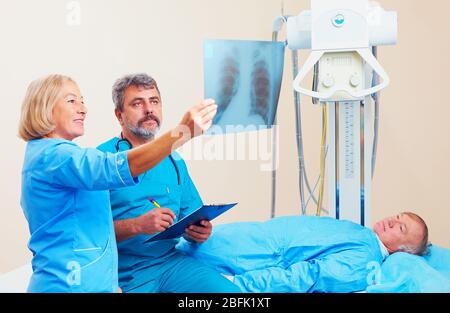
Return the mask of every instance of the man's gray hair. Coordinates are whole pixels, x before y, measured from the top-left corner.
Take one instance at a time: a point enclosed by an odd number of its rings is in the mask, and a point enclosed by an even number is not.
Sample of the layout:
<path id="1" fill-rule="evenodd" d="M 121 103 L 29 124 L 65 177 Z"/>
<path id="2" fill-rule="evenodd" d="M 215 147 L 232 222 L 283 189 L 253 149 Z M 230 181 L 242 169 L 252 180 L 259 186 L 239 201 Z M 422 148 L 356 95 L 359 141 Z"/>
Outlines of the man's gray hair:
<path id="1" fill-rule="evenodd" d="M 122 112 L 123 111 L 125 90 L 130 86 L 141 86 L 147 89 L 150 88 L 156 88 L 156 89 L 160 95 L 160 92 L 156 82 L 152 77 L 144 73 L 139 73 L 133 74 L 126 75 L 118 79 L 114 84 L 112 90 L 112 98 L 116 109 Z"/>
<path id="2" fill-rule="evenodd" d="M 420 224 L 422 228 L 422 235 L 420 243 L 415 247 L 407 246 L 408 245 L 403 245 L 399 247 L 399 250 L 405 252 L 421 256 L 425 255 L 429 253 L 429 248 L 431 244 L 428 240 L 428 238 L 429 234 L 427 225 L 423 219 L 418 215 L 412 212 L 403 212 L 403 214 L 405 214 Z"/>

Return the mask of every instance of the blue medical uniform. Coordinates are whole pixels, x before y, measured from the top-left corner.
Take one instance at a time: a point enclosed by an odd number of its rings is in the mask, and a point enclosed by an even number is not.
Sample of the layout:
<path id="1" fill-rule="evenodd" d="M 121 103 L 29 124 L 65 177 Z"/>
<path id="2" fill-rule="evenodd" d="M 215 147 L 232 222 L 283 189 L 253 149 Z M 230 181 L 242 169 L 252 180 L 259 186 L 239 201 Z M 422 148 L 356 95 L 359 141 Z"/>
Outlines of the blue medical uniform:
<path id="1" fill-rule="evenodd" d="M 27 145 L 22 173 L 22 182 L 21 205 L 28 223 L 31 236 L 28 246 L 33 255 L 32 264 L 33 272 L 28 288 L 28 292 L 117 292 L 118 288 L 118 259 L 108 189 L 134 185 L 139 181 L 131 176 L 128 165 L 127 151 L 115 154 L 102 152 L 93 148 L 83 149 L 69 140 L 45 138 L 29 141 Z"/>
<path id="2" fill-rule="evenodd" d="M 218 225 L 209 240 L 200 246 L 194 246 L 190 243 L 182 240 L 177 249 L 202 260 L 224 273 L 234 276 L 234 282 L 245 292 L 349 292 L 365 290 L 383 261 L 382 251 L 376 234 L 370 229 L 352 222 L 325 217 L 307 216 L 288 216 L 275 218 L 265 222 L 244 222 Z"/>
<path id="3" fill-rule="evenodd" d="M 162 240 L 157 242 L 145 243 L 152 235 L 139 235 L 118 243 L 119 259 L 119 283 L 124 292 L 240 292 L 239 288 L 209 266 L 175 249 L 179 239 Z M 139 176 L 140 184 L 125 188 L 111 188 L 110 195 L 113 220 L 119 220 L 135 218 L 155 208 L 147 197 L 152 197 L 162 208 L 170 208 L 176 216 L 174 223 L 203 205 L 202 200 L 188 173 L 186 165 L 178 153 L 174 152 L 171 157 L 167 157 L 150 170 Z M 121 150 L 129 149 L 129 145 L 117 144 L 120 138 L 114 137 L 97 148 L 103 151 L 116 152 L 117 147 Z"/>

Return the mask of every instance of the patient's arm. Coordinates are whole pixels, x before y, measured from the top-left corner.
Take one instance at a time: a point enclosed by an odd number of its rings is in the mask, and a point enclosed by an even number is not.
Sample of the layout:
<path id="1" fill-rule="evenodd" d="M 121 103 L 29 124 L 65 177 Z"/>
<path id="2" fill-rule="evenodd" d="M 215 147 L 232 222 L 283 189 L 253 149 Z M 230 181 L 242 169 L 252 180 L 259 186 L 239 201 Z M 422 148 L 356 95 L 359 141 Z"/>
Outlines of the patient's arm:
<path id="1" fill-rule="evenodd" d="M 172 225 L 175 218 L 175 214 L 171 210 L 167 208 L 156 208 L 138 217 L 134 218 L 119 220 L 114 220 L 114 226 L 116 238 L 116 241 L 119 242 L 126 240 L 137 235 L 144 234 L 149 235 L 166 230 L 170 225 Z"/>

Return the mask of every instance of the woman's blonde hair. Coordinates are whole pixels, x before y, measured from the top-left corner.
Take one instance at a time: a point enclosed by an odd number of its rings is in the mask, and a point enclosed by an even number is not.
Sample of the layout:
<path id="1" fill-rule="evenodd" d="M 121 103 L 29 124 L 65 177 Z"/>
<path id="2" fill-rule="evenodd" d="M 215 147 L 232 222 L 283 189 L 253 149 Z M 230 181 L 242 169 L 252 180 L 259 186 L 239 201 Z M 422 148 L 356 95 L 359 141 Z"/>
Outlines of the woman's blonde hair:
<path id="1" fill-rule="evenodd" d="M 19 126 L 19 135 L 23 140 L 28 141 L 41 138 L 47 135 L 55 129 L 55 125 L 52 118 L 52 114 L 54 106 L 61 96 L 62 89 L 65 84 L 70 81 L 76 83 L 73 79 L 67 76 L 54 74 L 32 81 L 29 86 L 22 104 L 20 121 Z"/>

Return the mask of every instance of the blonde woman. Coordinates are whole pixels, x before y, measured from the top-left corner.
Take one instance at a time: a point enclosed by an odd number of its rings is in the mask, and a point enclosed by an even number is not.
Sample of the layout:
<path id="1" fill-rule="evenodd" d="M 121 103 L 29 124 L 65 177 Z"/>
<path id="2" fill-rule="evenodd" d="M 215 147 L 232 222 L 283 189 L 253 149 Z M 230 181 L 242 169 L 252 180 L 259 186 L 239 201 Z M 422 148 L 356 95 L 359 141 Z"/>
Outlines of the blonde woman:
<path id="1" fill-rule="evenodd" d="M 108 189 L 134 185 L 139 183 L 138 175 L 153 167 L 170 154 L 172 150 L 188 141 L 191 137 L 202 133 L 210 127 L 217 108 L 213 99 L 204 100 L 185 114 L 180 124 L 171 131 L 149 143 L 128 151 L 116 153 L 104 153 L 92 148 L 81 148 L 71 141 L 84 134 L 84 126 L 87 110 L 76 82 L 71 78 L 60 75 L 51 75 L 32 82 L 28 88 L 22 107 L 19 129 L 19 136 L 26 141 L 27 145 L 22 173 L 22 184 L 21 205 L 29 224 L 30 234 L 29 248 L 33 254 L 33 273 L 28 288 L 29 292 L 118 292 L 117 265 L 117 251 L 109 199 Z M 165 227 L 173 223 L 173 213 L 167 212 L 159 221 Z"/>

